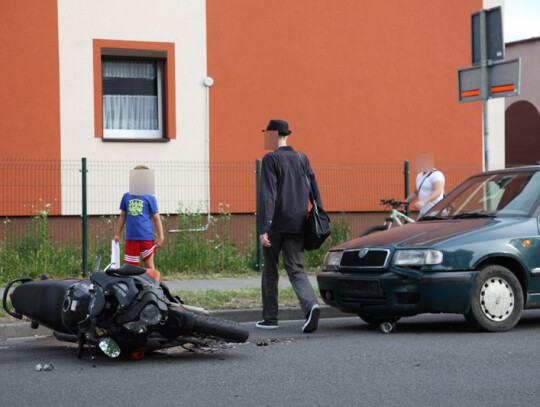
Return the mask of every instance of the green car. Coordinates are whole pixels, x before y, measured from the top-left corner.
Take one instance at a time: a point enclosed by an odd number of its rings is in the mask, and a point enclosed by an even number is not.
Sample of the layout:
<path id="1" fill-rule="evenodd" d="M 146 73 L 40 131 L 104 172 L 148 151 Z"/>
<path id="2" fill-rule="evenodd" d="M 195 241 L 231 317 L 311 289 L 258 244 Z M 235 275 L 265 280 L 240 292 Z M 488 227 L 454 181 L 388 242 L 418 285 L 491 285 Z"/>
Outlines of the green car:
<path id="1" fill-rule="evenodd" d="M 460 313 L 477 328 L 488 331 L 506 331 L 512 329 L 518 322 L 524 309 L 540 308 L 540 167 L 523 167 L 513 169 L 485 172 L 471 177 L 457 187 L 433 208 L 420 221 L 361 237 L 332 248 L 326 255 L 322 270 L 317 276 L 320 292 L 325 303 L 346 312 L 358 314 L 367 323 L 395 322 L 402 317 L 426 313 Z"/>

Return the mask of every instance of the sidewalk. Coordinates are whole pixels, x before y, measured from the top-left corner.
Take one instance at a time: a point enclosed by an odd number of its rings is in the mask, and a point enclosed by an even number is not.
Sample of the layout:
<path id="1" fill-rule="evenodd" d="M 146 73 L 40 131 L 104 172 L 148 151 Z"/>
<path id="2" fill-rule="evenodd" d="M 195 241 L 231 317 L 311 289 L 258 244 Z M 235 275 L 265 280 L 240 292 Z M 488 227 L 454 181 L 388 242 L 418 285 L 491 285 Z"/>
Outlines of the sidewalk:
<path id="1" fill-rule="evenodd" d="M 206 290 L 214 290 L 225 291 L 234 289 L 257 288 L 261 288 L 261 279 L 258 275 L 257 277 L 235 278 L 228 278 L 213 280 L 202 279 L 198 280 L 164 281 L 172 291 L 185 290 L 195 291 Z M 287 277 L 280 277 L 279 284 L 280 287 L 290 287 L 291 285 Z M 316 276 L 308 276 L 310 282 L 315 289 L 317 288 Z"/>
<path id="2" fill-rule="evenodd" d="M 171 291 L 186 290 L 196 291 L 205 290 L 214 290 L 225 291 L 235 289 L 255 288 L 260 288 L 260 277 L 248 277 L 246 278 L 231 278 L 211 280 L 204 279 L 196 280 L 185 280 L 165 281 Z M 52 331 L 41 326 L 37 330 L 31 329 L 29 322 L 21 322 L 13 318 L 13 323 L 0 324 L 0 340 L 15 338 L 19 338 L 46 335 L 51 335 Z M 210 315 L 239 322 L 254 322 L 261 319 L 262 309 L 225 310 L 215 310 L 209 311 Z M 279 308 L 280 320 L 302 320 L 305 318 L 299 306 L 290 308 Z M 350 316 L 350 314 L 343 313 L 337 309 L 321 304 L 321 318 L 333 318 Z M 289 281 L 286 277 L 281 277 L 279 283 L 279 287 L 290 287 L 291 285 Z M 315 290 L 317 290 L 316 276 L 307 276 Z M 4 288 L 0 288 L 0 297 L 3 297 Z"/>

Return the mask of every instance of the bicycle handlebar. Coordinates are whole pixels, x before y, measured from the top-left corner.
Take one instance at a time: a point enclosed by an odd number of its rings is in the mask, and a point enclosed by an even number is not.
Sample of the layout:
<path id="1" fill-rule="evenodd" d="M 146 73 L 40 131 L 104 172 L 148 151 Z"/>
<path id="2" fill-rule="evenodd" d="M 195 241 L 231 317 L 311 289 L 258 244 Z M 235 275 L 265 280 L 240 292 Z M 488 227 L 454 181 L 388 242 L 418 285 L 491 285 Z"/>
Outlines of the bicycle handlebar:
<path id="1" fill-rule="evenodd" d="M 382 205 L 390 205 L 394 208 L 396 208 L 402 205 L 406 205 L 410 204 L 405 202 L 399 201 L 395 201 L 393 198 L 385 200 L 386 199 L 380 199 Z"/>

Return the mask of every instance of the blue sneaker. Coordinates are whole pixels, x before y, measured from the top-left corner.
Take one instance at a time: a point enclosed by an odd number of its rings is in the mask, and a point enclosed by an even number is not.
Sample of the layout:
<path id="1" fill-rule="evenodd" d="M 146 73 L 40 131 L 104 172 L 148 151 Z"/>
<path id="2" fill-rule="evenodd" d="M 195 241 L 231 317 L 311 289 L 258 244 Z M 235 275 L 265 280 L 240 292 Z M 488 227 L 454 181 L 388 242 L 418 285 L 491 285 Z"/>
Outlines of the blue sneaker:
<path id="1" fill-rule="evenodd" d="M 262 329 L 273 330 L 278 329 L 278 324 L 276 323 L 272 323 L 266 321 L 266 320 L 262 320 L 256 323 L 256 328 Z"/>
<path id="2" fill-rule="evenodd" d="M 313 305 L 307 318 L 306 322 L 303 327 L 302 330 L 303 333 L 309 333 L 313 332 L 317 329 L 318 325 L 318 322 L 320 314 L 320 307 L 318 304 L 314 304 L 316 305 Z"/>

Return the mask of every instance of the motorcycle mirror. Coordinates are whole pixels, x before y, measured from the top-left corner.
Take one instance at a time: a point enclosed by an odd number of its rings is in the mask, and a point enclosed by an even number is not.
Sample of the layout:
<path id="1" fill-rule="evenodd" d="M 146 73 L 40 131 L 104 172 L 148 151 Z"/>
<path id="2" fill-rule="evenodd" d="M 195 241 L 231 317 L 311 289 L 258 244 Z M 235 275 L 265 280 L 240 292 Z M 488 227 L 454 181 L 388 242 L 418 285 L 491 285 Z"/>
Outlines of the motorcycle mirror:
<path id="1" fill-rule="evenodd" d="M 119 356 L 121 352 L 120 346 L 112 339 L 108 337 L 100 339 L 99 343 L 99 347 L 103 353 L 107 356 L 111 358 L 115 358 Z"/>
<path id="2" fill-rule="evenodd" d="M 94 268 L 94 272 L 100 271 L 99 270 L 101 264 L 102 256 L 100 255 L 98 255 L 96 261 Z"/>

